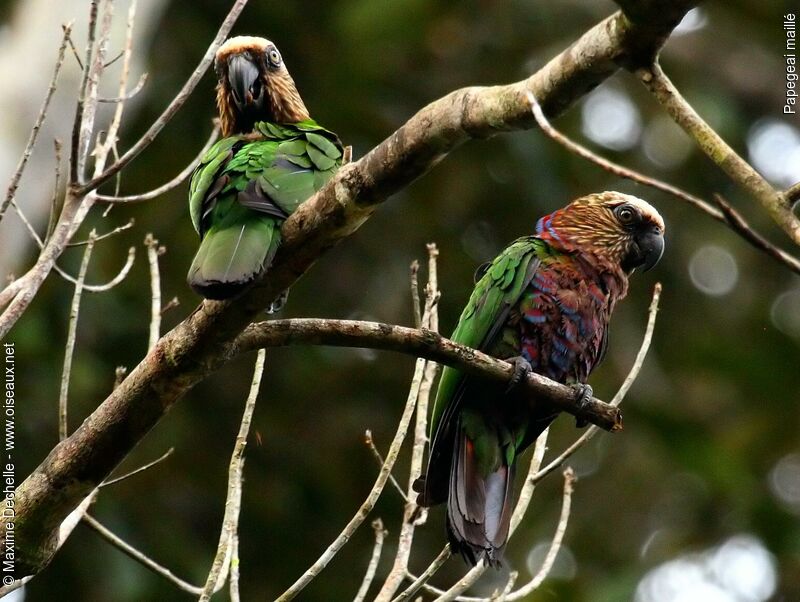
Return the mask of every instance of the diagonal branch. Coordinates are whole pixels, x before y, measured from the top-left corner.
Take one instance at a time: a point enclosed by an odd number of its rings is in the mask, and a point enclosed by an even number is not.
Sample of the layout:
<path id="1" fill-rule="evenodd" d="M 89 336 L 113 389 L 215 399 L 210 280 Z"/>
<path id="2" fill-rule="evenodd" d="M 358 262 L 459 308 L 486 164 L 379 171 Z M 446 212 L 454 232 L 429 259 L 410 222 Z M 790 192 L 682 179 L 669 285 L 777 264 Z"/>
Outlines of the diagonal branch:
<path id="1" fill-rule="evenodd" d="M 715 163 L 738 185 L 760 203 L 773 219 L 797 245 L 800 245 L 800 220 L 793 213 L 784 195 L 775 189 L 751 166 L 734 151 L 699 115 L 680 93 L 663 71 L 660 65 L 656 62 L 652 66 L 639 69 L 635 73 L 643 83 L 672 118 L 680 126 L 692 137 L 707 156 Z"/>

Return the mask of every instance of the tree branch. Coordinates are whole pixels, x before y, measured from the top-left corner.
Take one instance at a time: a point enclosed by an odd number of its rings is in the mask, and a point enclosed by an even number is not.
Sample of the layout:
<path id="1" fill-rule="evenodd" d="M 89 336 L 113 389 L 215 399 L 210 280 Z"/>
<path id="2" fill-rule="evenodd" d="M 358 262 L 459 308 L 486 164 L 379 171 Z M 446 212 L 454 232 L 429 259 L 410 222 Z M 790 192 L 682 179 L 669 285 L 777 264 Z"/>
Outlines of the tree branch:
<path id="1" fill-rule="evenodd" d="M 370 348 L 402 352 L 431 360 L 454 367 L 464 372 L 503 382 L 510 380 L 515 371 L 511 364 L 457 343 L 427 329 L 415 329 L 383 323 L 305 318 L 307 319 L 276 320 L 257 323 L 246 328 L 236 343 L 238 352 L 249 351 L 263 346 L 274 347 L 301 344 L 307 344 Z M 530 398 L 532 406 L 546 401 L 561 410 L 613 432 L 622 429 L 622 423 L 620 411 L 595 397 L 582 406 L 576 399 L 576 390 L 532 372 L 521 386 Z"/>
<path id="2" fill-rule="evenodd" d="M 692 137 L 707 156 L 715 163 L 737 184 L 759 202 L 775 221 L 797 245 L 800 245 L 800 221 L 793 213 L 783 194 L 775 189 L 751 166 L 734 151 L 698 114 L 684 98 L 663 71 L 659 63 L 655 62 L 652 66 L 640 68 L 635 72 L 638 77 L 677 124 Z"/>
<path id="3" fill-rule="evenodd" d="M 686 12 L 695 4 L 695 0 L 661 0 L 643 25 L 618 12 L 599 23 L 530 78 L 507 86 L 463 88 L 423 108 L 396 132 L 360 160 L 344 166 L 326 186 L 295 211 L 282 227 L 283 243 L 265 277 L 235 302 L 206 302 L 158 342 L 145 358 L 71 436 L 55 447 L 37 469 L 16 489 L 17 567 L 21 575 L 39 571 L 55 553 L 52 535 L 69 512 L 98 485 L 187 390 L 225 363 L 234 350 L 233 340 L 263 308 L 298 279 L 324 252 L 357 230 L 386 198 L 426 172 L 464 141 L 515 129 L 533 127 L 534 121 L 524 93 L 532 91 L 550 117 L 558 114 L 617 70 L 620 63 L 647 42 L 663 40 Z M 139 141 L 118 163 L 78 192 L 82 192 L 107 180 L 148 143 Z M 19 294 L 0 321 L 1 336 L 33 293 L 26 291 L 26 298 L 17 303 Z M 62 223 L 52 237 L 63 243 Z M 161 131 L 161 119 L 152 131 Z"/>

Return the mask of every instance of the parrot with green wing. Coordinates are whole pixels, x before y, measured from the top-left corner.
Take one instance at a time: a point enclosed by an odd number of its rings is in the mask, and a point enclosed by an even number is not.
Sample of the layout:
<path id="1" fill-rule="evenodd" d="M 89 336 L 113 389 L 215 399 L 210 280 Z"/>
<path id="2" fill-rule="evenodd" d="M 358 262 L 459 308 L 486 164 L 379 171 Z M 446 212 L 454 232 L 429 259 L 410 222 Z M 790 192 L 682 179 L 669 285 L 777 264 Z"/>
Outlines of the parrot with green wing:
<path id="1" fill-rule="evenodd" d="M 217 100 L 222 138 L 207 152 L 194 172 L 190 183 L 190 215 L 201 242 L 188 273 L 188 281 L 193 290 L 209 299 L 228 299 L 244 291 L 268 268 L 280 244 L 282 222 L 302 203 L 324 186 L 342 164 L 343 148 L 338 137 L 312 120 L 276 45 L 261 37 L 239 36 L 227 40 L 216 52 Z"/>
<path id="2" fill-rule="evenodd" d="M 535 234 L 518 239 L 476 275 L 477 282 L 451 339 L 513 363 L 516 371 L 510 385 L 500 385 L 445 366 L 440 380 L 430 424 L 431 445 L 426 473 L 415 484 L 419 505 L 427 507 L 447 503 L 447 530 L 452 549 L 474 565 L 483 557 L 488 564 L 499 565 L 508 536 L 514 496 L 513 491 L 514 472 L 519 456 L 545 430 L 559 412 L 553 406 L 521 397 L 517 386 L 531 370 L 560 383 L 575 385 L 579 401 L 591 398 L 591 388 L 584 382 L 601 361 L 607 348 L 609 319 L 616 303 L 627 295 L 629 276 L 637 269 L 650 269 L 659 261 L 664 249 L 664 223 L 658 212 L 644 200 L 614 191 L 584 196 L 538 221 Z"/>

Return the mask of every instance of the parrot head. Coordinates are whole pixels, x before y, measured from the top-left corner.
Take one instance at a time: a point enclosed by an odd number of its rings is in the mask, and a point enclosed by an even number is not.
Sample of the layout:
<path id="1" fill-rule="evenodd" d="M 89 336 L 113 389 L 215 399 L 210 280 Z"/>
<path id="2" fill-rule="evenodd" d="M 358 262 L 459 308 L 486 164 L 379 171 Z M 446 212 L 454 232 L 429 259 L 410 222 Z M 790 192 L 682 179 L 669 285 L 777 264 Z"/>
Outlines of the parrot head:
<path id="1" fill-rule="evenodd" d="M 645 201 L 633 196 L 617 192 L 603 192 L 582 197 L 549 215 L 541 218 L 537 224 L 537 235 L 565 252 L 581 252 L 590 256 L 604 267 L 618 267 L 629 274 L 639 267 L 646 271 L 658 263 L 664 251 L 664 221 L 656 209 Z"/>
<path id="2" fill-rule="evenodd" d="M 239 36 L 228 39 L 218 50 L 215 59 L 215 71 L 218 79 L 217 90 L 217 100 L 223 136 L 251 133 L 254 122 L 263 121 L 278 123 L 294 123 L 309 119 L 309 114 L 286 67 L 276 46 L 270 41 L 261 37 Z"/>

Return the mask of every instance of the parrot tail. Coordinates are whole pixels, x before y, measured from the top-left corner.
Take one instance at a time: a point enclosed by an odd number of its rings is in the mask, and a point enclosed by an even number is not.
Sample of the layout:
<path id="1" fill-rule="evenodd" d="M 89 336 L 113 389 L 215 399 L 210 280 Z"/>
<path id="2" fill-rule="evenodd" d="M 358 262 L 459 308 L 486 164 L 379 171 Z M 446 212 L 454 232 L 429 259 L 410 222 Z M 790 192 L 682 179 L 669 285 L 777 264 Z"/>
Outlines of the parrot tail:
<path id="1" fill-rule="evenodd" d="M 508 538 L 513 502 L 514 465 L 507 465 L 504 460 L 498 469 L 485 476 L 480 473 L 474 443 L 459 424 L 455 440 L 456 446 L 452 458 L 447 506 L 447 529 L 452 551 L 460 553 L 473 566 L 483 557 L 489 565 L 500 566 L 503 550 Z"/>
<path id="2" fill-rule="evenodd" d="M 228 224 L 221 227 L 213 226 L 205 233 L 188 273 L 187 280 L 192 289 L 205 298 L 220 300 L 234 297 L 249 287 L 263 271 L 268 268 L 280 243 L 280 227 L 282 221 L 270 216 L 262 215 L 252 217 L 243 223 Z"/>

